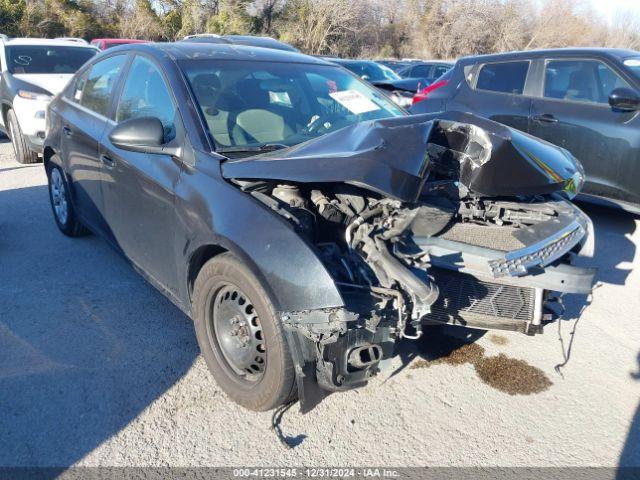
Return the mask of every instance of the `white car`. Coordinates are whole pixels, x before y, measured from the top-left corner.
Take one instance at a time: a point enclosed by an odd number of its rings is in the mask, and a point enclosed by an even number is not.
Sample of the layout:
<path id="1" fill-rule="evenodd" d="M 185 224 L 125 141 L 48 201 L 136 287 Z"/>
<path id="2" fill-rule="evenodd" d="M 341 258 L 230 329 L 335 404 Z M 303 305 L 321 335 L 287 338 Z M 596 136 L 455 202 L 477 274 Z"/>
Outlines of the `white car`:
<path id="1" fill-rule="evenodd" d="M 45 134 L 45 114 L 47 105 L 56 94 L 62 91 L 75 72 L 88 60 L 100 51 L 96 47 L 75 41 L 26 38 L 9 39 L 3 36 L 0 40 L 0 130 L 7 134 L 12 141 L 17 161 L 24 164 L 37 162 L 40 155 Z"/>

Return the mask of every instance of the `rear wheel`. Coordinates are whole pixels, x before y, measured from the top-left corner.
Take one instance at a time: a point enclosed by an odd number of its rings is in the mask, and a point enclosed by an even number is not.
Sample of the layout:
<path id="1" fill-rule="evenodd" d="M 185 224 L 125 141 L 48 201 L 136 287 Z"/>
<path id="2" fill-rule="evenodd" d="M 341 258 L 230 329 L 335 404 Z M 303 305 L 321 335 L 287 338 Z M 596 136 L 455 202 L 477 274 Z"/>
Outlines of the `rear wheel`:
<path id="1" fill-rule="evenodd" d="M 7 115 L 8 127 L 8 131 L 14 150 L 16 161 L 22 164 L 32 164 L 38 162 L 38 155 L 30 149 L 21 131 L 15 114 L 13 110 L 9 110 Z"/>
<path id="2" fill-rule="evenodd" d="M 73 237 L 81 236 L 87 234 L 88 230 L 82 224 L 77 217 L 70 199 L 68 184 L 62 171 L 57 165 L 53 164 L 47 171 L 49 196 L 55 222 L 62 233 L 68 236 Z"/>
<path id="3" fill-rule="evenodd" d="M 262 411 L 272 409 L 295 398 L 295 373 L 284 331 L 269 297 L 255 277 L 246 266 L 231 254 L 225 253 L 214 258 L 203 266 L 195 282 L 193 298 L 193 310 L 196 334 L 203 357 L 217 382 L 229 397 L 239 404 L 251 410 Z"/>

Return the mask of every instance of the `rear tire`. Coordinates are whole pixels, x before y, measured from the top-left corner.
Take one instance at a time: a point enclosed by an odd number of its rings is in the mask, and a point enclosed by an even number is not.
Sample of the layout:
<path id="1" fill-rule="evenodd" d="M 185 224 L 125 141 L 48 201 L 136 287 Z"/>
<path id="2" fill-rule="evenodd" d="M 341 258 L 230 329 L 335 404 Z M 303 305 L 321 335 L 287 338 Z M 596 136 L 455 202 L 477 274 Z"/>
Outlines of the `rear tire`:
<path id="1" fill-rule="evenodd" d="M 90 232 L 78 219 L 70 199 L 68 183 L 62 170 L 57 164 L 52 164 L 47 170 L 49 197 L 55 222 L 62 233 L 67 236 L 72 237 L 76 237 L 85 235 Z"/>
<path id="2" fill-rule="evenodd" d="M 32 164 L 38 162 L 38 154 L 30 149 L 22 133 L 16 116 L 13 110 L 9 110 L 7 115 L 8 133 L 13 145 L 16 161 L 21 164 Z"/>
<path id="3" fill-rule="evenodd" d="M 287 403 L 296 397 L 295 371 L 283 328 L 270 298 L 252 272 L 238 259 L 230 253 L 224 253 L 208 261 L 201 269 L 195 282 L 192 305 L 196 334 L 201 351 L 209 369 L 222 390 L 235 402 L 248 409 L 256 411 L 266 411 Z"/>

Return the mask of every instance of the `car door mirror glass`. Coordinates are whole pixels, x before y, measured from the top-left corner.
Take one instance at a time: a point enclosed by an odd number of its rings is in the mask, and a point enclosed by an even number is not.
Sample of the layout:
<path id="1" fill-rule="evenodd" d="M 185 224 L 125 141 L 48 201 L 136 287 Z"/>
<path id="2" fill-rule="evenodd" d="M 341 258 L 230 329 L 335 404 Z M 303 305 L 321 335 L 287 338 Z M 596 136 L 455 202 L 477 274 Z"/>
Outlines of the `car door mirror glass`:
<path id="1" fill-rule="evenodd" d="M 609 104 L 614 109 L 624 111 L 635 111 L 640 109 L 640 95 L 634 90 L 627 88 L 617 88 L 612 91 L 609 97 Z"/>
<path id="2" fill-rule="evenodd" d="M 114 146 L 121 149 L 130 151 L 150 153 L 162 153 L 164 141 L 164 129 L 160 120 L 155 117 L 138 117 L 121 122 L 113 129 L 109 135 L 109 139 Z"/>

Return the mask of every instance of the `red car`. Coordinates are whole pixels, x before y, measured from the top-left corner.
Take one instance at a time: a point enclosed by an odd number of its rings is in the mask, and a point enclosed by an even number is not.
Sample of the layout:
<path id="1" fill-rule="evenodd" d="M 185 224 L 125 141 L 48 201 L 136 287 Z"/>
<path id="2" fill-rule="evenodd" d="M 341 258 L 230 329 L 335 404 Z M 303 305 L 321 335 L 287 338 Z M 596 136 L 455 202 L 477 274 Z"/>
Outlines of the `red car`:
<path id="1" fill-rule="evenodd" d="M 125 44 L 140 43 L 149 43 L 145 40 L 131 39 L 107 38 L 101 39 L 93 39 L 90 44 L 97 47 L 101 50 L 105 50 L 109 48 Z"/>

